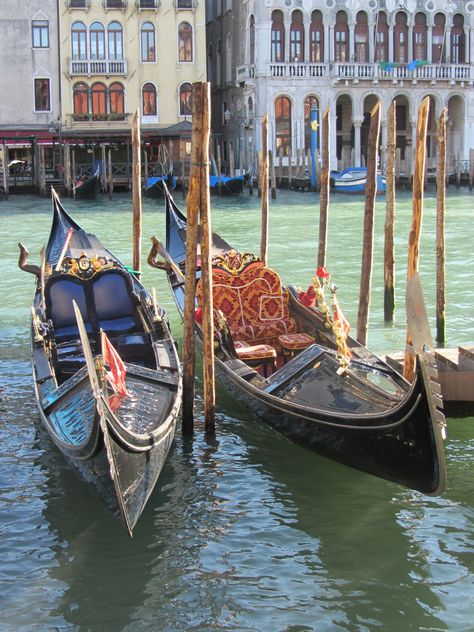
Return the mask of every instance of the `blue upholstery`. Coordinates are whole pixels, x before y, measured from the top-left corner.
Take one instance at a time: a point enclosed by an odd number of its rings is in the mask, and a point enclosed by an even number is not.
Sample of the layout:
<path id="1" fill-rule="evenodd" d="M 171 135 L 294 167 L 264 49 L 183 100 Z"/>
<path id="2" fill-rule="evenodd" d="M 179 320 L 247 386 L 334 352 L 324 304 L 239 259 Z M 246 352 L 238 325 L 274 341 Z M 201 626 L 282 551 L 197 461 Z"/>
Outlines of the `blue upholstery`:
<path id="1" fill-rule="evenodd" d="M 98 324 L 100 329 L 102 329 L 107 333 L 115 334 L 127 333 L 132 331 L 137 328 L 137 322 L 135 318 L 131 316 L 124 316 L 126 317 L 104 320 L 99 320 Z"/>
<path id="2" fill-rule="evenodd" d="M 76 319 L 72 301 L 75 300 L 80 310 L 83 319 L 86 323 L 88 319 L 85 290 L 84 286 L 71 279 L 63 278 L 59 278 L 51 281 L 46 290 L 47 311 L 49 318 L 53 321 L 55 328 L 59 328 L 71 326 L 76 326 Z"/>
<path id="3" fill-rule="evenodd" d="M 132 316 L 134 313 L 134 305 L 130 295 L 129 288 L 125 279 L 120 273 L 114 272 L 105 272 L 95 280 L 92 287 L 96 314 L 99 321 L 120 318 L 126 316 Z"/>

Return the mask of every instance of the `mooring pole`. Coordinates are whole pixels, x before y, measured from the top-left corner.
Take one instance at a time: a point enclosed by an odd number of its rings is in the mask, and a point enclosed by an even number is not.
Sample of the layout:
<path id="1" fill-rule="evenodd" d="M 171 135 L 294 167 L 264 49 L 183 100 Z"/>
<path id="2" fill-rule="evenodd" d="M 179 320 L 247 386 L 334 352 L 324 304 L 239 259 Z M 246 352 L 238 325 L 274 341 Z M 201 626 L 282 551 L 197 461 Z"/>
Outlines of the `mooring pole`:
<path id="1" fill-rule="evenodd" d="M 109 199 L 112 199 L 113 193 L 113 179 L 112 160 L 111 149 L 109 149 L 108 152 L 108 191 Z"/>
<path id="2" fill-rule="evenodd" d="M 318 267 L 324 267 L 326 259 L 327 235 L 329 200 L 329 196 L 330 192 L 329 187 L 330 183 L 329 174 L 330 152 L 329 145 L 329 121 L 330 111 L 328 106 L 323 114 L 322 123 L 322 160 L 320 182 L 320 217 L 319 226 Z"/>
<path id="3" fill-rule="evenodd" d="M 311 110 L 311 186 L 312 190 L 316 190 L 317 183 L 316 174 L 316 160 L 318 145 L 318 110 L 316 106 L 313 106 Z"/>
<path id="4" fill-rule="evenodd" d="M 436 319 L 436 341 L 444 344 L 446 331 L 445 310 L 446 303 L 445 296 L 445 285 L 446 281 L 445 268 L 445 213 L 446 191 L 446 130 L 447 110 L 445 107 L 442 111 L 438 121 L 437 144 L 437 204 L 436 237 L 436 266 L 437 276 Z"/>
<path id="5" fill-rule="evenodd" d="M 407 272 L 408 281 L 418 270 L 420 237 L 422 224 L 424 183 L 426 152 L 426 144 L 427 126 L 429 111 L 429 97 L 425 97 L 422 102 L 418 114 L 416 141 L 414 170 L 413 181 L 413 195 L 412 220 L 409 237 Z M 415 363 L 415 359 L 411 349 L 411 337 L 407 328 L 404 367 L 404 376 L 408 381 L 412 381 L 414 376 Z"/>
<path id="6" fill-rule="evenodd" d="M 380 101 L 372 108 L 369 132 L 366 187 L 362 256 L 361 277 L 357 329 L 357 341 L 363 345 L 367 345 L 368 316 L 370 304 L 371 282 L 373 255 L 374 227 L 374 211 L 377 188 L 377 162 L 380 128 Z"/>
<path id="7" fill-rule="evenodd" d="M 268 184 L 269 176 L 268 153 L 268 114 L 265 114 L 262 120 L 262 148 L 260 162 L 260 179 L 261 201 L 262 216 L 261 233 L 260 256 L 261 260 L 267 265 L 268 249 L 268 211 L 269 205 Z"/>
<path id="8" fill-rule="evenodd" d="M 389 322 L 393 321 L 395 305 L 395 271 L 394 238 L 395 196 L 395 171 L 396 149 L 396 101 L 393 100 L 388 110 L 387 133 L 387 154 L 386 179 L 386 212 L 384 232 L 384 318 L 385 322 Z"/>
<path id="9" fill-rule="evenodd" d="M 132 121 L 132 187 L 133 209 L 133 270 L 140 274 L 141 272 L 141 243 L 142 221 L 141 179 L 141 166 L 140 143 L 140 114 L 138 109 L 134 115 Z"/>
<path id="10" fill-rule="evenodd" d="M 107 184 L 106 161 L 106 148 L 104 143 L 102 143 L 101 146 L 101 184 L 102 192 L 105 193 L 107 192 Z"/>
<path id="11" fill-rule="evenodd" d="M 8 175 L 9 177 L 8 168 L 8 150 L 7 146 L 4 141 L 2 145 L 3 167 L 3 183 L 5 198 L 8 199 L 9 190 L 9 186 Z"/>
<path id="12" fill-rule="evenodd" d="M 71 177 L 72 181 L 71 183 L 72 195 L 73 199 L 75 199 L 76 191 L 76 166 L 75 153 L 75 149 L 72 150 L 71 165 Z"/>
<path id="13" fill-rule="evenodd" d="M 200 219 L 202 314 L 203 356 L 203 385 L 205 425 L 205 432 L 211 435 L 215 433 L 215 380 L 214 347 L 213 301 L 212 278 L 212 236 L 210 210 L 209 155 L 210 123 L 210 83 L 195 83 L 193 87 L 193 102 L 198 107 L 195 115 L 199 122 L 199 136 L 198 140 L 199 161 L 198 174 L 199 172 Z"/>

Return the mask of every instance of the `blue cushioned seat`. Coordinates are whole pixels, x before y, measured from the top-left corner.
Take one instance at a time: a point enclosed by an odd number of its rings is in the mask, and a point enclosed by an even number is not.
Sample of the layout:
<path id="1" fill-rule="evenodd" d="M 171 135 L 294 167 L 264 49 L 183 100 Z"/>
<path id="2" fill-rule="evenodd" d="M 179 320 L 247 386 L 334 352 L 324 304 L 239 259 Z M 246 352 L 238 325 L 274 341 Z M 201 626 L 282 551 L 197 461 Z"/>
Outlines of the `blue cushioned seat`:
<path id="1" fill-rule="evenodd" d="M 106 271 L 95 279 L 92 286 L 96 316 L 97 316 L 99 328 L 103 329 L 106 333 L 117 334 L 122 334 L 132 332 L 140 329 L 139 322 L 135 314 L 135 304 L 127 281 L 123 275 L 116 271 Z"/>
<path id="2" fill-rule="evenodd" d="M 79 338 L 79 333 L 73 305 L 73 300 L 77 303 L 86 327 L 88 333 L 92 332 L 93 328 L 89 320 L 87 308 L 85 288 L 81 282 L 72 278 L 58 277 L 51 279 L 45 289 L 46 309 L 48 317 L 53 322 L 54 328 L 54 333 L 56 340 L 60 342 L 66 340 Z"/>

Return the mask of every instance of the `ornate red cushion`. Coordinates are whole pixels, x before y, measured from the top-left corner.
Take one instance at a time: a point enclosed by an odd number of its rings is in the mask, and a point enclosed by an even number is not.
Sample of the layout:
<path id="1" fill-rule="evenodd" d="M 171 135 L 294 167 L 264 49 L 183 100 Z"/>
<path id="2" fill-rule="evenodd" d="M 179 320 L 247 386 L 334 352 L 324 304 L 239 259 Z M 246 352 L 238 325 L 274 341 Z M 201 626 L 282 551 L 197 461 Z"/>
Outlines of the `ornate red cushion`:
<path id="1" fill-rule="evenodd" d="M 288 350 L 300 350 L 305 348 L 315 343 L 315 338 L 305 333 L 294 333 L 288 334 L 280 335 L 278 339 L 281 346 Z"/>

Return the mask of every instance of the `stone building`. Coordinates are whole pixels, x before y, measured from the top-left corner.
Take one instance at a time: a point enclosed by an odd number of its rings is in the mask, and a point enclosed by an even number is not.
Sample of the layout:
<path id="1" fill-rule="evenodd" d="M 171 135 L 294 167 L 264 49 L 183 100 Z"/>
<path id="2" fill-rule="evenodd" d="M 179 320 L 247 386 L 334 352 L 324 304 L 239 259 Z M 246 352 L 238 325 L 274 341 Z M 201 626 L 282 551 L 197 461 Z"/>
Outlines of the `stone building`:
<path id="1" fill-rule="evenodd" d="M 430 116 L 428 134 L 428 167 L 434 166 L 436 159 L 436 120 L 444 107 L 448 112 L 448 157 L 451 166 L 457 160 L 468 161 L 470 148 L 474 148 L 474 1 L 454 0 L 241 0 L 207 0 L 208 70 L 213 87 L 213 128 L 226 153 L 231 145 L 236 152 L 239 144 L 259 148 L 262 116 L 268 112 L 270 124 L 269 145 L 276 155 L 286 155 L 310 148 L 310 110 L 316 106 L 319 115 L 329 107 L 330 117 L 331 168 L 363 164 L 366 159 L 370 111 L 378 98 L 382 102 L 381 148 L 386 146 L 386 113 L 392 100 L 397 102 L 397 145 L 401 162 L 408 168 L 412 158 L 419 105 L 424 97 L 430 96 Z"/>

